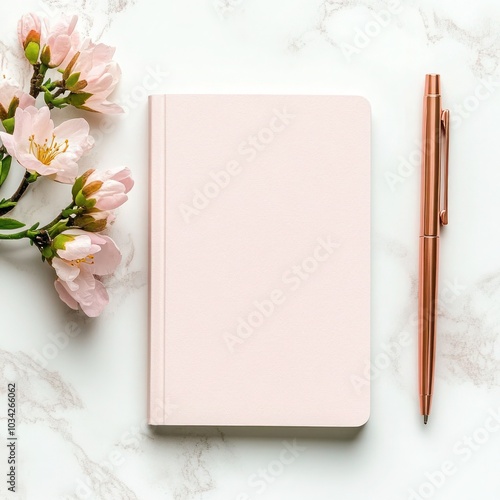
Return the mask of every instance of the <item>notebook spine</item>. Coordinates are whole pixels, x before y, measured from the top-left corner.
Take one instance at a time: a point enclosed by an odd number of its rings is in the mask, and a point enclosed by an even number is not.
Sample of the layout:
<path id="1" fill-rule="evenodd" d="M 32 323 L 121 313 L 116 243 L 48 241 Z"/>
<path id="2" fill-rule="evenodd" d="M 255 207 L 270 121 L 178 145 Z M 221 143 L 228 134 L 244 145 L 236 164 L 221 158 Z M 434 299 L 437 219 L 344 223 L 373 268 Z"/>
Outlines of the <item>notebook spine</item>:
<path id="1" fill-rule="evenodd" d="M 148 383 L 149 387 L 148 396 L 148 423 L 152 425 L 160 425 L 164 423 L 165 368 L 164 364 L 165 334 L 165 298 L 166 276 L 165 261 L 166 247 L 165 221 L 166 211 L 166 100 L 164 95 L 154 95 L 149 97 L 149 246 L 149 360 Z"/>

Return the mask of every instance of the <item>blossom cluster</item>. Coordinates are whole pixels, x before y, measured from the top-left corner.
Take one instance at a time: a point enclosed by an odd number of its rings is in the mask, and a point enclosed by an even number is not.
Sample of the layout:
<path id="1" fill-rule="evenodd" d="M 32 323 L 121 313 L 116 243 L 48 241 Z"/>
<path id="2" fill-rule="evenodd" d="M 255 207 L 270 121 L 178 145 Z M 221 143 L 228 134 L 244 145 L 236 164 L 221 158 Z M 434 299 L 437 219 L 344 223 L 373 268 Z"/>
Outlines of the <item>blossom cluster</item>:
<path id="1" fill-rule="evenodd" d="M 71 106 L 82 110 L 108 114 L 120 113 L 123 109 L 108 99 L 120 79 L 120 68 L 113 58 L 115 49 L 102 43 L 96 44 L 78 33 L 76 16 L 64 16 L 56 20 L 43 19 L 34 14 L 26 14 L 18 23 L 18 37 L 26 59 L 33 71 L 30 88 L 27 92 L 10 79 L 0 79 L 0 121 L 4 129 L 0 133 L 0 188 L 4 183 L 14 162 L 25 171 L 22 183 L 12 197 L 0 199 L 0 231 L 0 240 L 17 240 L 25 238 L 39 250 L 43 260 L 51 266 L 55 273 L 55 288 L 64 302 L 73 309 L 80 309 L 90 317 L 98 316 L 110 300 L 100 277 L 113 274 L 121 260 L 120 251 L 111 238 L 103 233 L 115 219 L 114 210 L 127 201 L 129 192 L 134 185 L 128 167 L 114 167 L 102 170 L 92 168 L 80 175 L 78 162 L 94 145 L 89 124 L 84 118 L 73 118 L 55 125 L 52 114 L 53 109 Z M 4 216 L 14 209 L 31 184 L 41 178 L 71 185 L 71 201 L 50 224 L 40 227 L 40 222 L 16 234 L 10 231 L 25 227 L 24 223 Z M 37 108 L 37 98 L 43 96 L 43 105 Z"/>

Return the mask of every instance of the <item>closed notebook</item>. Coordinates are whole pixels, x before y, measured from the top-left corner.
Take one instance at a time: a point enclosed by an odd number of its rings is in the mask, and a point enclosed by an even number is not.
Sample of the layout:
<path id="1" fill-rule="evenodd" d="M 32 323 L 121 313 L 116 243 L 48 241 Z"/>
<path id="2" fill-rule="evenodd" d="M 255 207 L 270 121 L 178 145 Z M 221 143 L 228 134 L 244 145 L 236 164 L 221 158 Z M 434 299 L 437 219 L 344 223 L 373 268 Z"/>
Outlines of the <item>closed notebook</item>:
<path id="1" fill-rule="evenodd" d="M 370 353 L 370 106 L 364 98 L 351 96 L 207 95 L 156 95 L 150 97 L 150 354 L 148 421 L 152 425 L 349 427 L 363 425 L 369 417 L 369 381 L 366 374 Z"/>

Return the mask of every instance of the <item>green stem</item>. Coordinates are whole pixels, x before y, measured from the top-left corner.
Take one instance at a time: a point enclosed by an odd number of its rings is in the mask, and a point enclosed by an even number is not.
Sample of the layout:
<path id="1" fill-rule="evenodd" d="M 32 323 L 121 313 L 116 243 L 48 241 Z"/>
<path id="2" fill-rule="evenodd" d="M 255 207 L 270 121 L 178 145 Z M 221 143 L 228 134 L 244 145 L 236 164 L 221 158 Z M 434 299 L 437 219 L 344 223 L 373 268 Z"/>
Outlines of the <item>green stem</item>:
<path id="1" fill-rule="evenodd" d="M 26 230 L 21 232 L 12 234 L 0 234 L 0 240 L 17 240 L 25 238 L 29 238 L 31 239 L 38 234 L 38 231 L 37 231 Z"/>
<path id="2" fill-rule="evenodd" d="M 43 84 L 40 88 L 44 93 L 44 98 L 45 102 L 49 109 L 53 109 L 56 107 L 62 107 L 68 103 L 66 98 L 64 97 L 66 90 L 64 86 L 64 82 L 60 81 L 56 82 L 52 82 L 49 84 Z M 55 90 L 54 94 L 52 92 Z M 61 99 L 60 96 L 63 96 Z"/>
<path id="3" fill-rule="evenodd" d="M 74 206 L 74 202 L 71 202 L 65 209 L 61 210 L 61 213 L 53 220 L 52 221 L 41 228 L 40 227 L 40 231 L 43 230 L 47 230 L 62 220 L 66 219 L 69 217 L 64 215 L 65 212 L 71 210 Z"/>
<path id="4" fill-rule="evenodd" d="M 56 96 L 57 92 L 50 98 L 50 100 L 46 103 L 49 109 L 60 108 L 62 108 L 69 104 L 69 95 L 64 97 L 58 98 L 53 98 Z"/>
<path id="5" fill-rule="evenodd" d="M 37 226 L 34 226 L 30 229 L 18 233 L 10 234 L 0 234 L 0 240 L 17 240 L 25 238 L 33 239 L 39 234 L 45 231 L 51 233 L 50 229 L 52 229 L 60 222 L 65 220 L 69 218 L 68 212 L 77 213 L 77 211 L 73 210 L 74 206 L 74 202 L 71 202 L 65 209 L 61 210 L 60 214 L 54 219 L 43 227 L 37 229 L 33 229 Z M 51 237 L 56 235 L 51 235 Z"/>
<path id="6" fill-rule="evenodd" d="M 57 88 L 59 82 L 51 82 L 50 79 L 42 84 L 40 88 L 40 89 L 45 92 L 51 92 Z"/>

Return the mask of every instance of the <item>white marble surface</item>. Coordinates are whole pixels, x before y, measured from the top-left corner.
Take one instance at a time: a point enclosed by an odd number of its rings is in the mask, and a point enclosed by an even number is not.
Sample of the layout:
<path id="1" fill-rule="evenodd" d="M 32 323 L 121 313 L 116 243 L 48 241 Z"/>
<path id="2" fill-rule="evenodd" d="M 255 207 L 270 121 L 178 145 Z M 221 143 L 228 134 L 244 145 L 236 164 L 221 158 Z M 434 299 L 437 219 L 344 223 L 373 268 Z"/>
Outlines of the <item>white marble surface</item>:
<path id="1" fill-rule="evenodd" d="M 115 98 L 130 110 L 126 116 L 113 120 L 91 117 L 94 134 L 103 139 L 81 166 L 129 164 L 138 183 L 111 232 L 122 247 L 126 262 L 110 281 L 111 305 L 99 320 L 89 320 L 61 305 L 53 289 L 51 269 L 41 264 L 36 251 L 21 244 L 0 243 L 1 307 L 0 409 L 1 471 L 6 471 L 6 386 L 11 381 L 18 386 L 18 494 L 7 494 L 5 479 L 0 483 L 1 498 L 154 500 L 345 499 L 396 500 L 416 498 L 497 500 L 500 496 L 500 423 L 492 426 L 491 411 L 500 419 L 500 291 L 500 235 L 496 216 L 500 211 L 500 76 L 500 4 L 495 1 L 426 1 L 240 0 L 155 1 L 151 0 L 29 0 L 3 3 L 1 7 L 0 66 L 3 73 L 21 78 L 23 66 L 16 44 L 16 18 L 29 9 L 51 15 L 59 11 L 80 13 L 83 28 L 96 38 L 119 47 L 116 56 L 123 69 L 123 80 Z M 145 425 L 147 341 L 147 198 L 146 93 L 159 92 L 307 93 L 360 94 L 371 100 L 373 115 L 373 214 L 372 417 L 362 430 L 204 429 L 154 432 Z M 450 223 L 442 239 L 441 306 L 435 405 L 427 428 L 418 414 L 416 391 L 416 292 L 419 178 L 418 160 L 423 73 L 441 72 L 446 104 L 454 115 L 451 149 Z M 40 184 L 26 197 L 16 214 L 31 221 L 47 218 L 65 200 L 66 189 L 47 190 Z M 295 455 L 281 453 L 296 440 Z M 387 344 L 400 342 L 396 351 L 388 351 Z M 5 191 L 14 188 L 16 172 Z M 364 41 L 357 30 L 370 32 Z M 347 43 L 356 49 L 349 56 Z"/>

